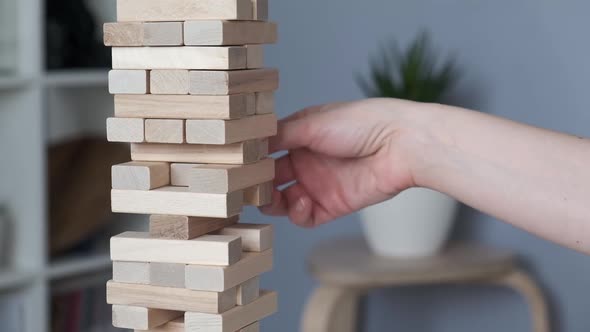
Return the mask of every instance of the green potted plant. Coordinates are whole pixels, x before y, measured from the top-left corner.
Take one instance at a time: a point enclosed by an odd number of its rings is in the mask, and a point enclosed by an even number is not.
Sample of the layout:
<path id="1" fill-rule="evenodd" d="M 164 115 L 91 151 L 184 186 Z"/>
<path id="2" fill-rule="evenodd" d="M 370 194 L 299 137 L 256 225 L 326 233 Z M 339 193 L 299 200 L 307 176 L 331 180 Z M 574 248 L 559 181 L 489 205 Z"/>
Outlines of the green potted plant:
<path id="1" fill-rule="evenodd" d="M 458 206 L 458 202 L 444 194 L 424 188 L 413 188 L 403 192 L 390 200 L 364 209 L 360 213 L 368 243 L 376 254 L 392 257 L 412 257 L 429 256 L 438 252 L 445 244 L 453 224 Z M 359 76 L 357 80 L 360 86 L 368 97 L 382 97 L 404 99 L 422 102 L 440 102 L 458 80 L 459 75 L 453 60 L 449 59 L 441 63 L 437 63 L 428 35 L 422 32 L 403 53 L 395 44 L 389 48 L 382 48 L 378 55 L 370 58 L 370 74 L 366 77 Z"/>

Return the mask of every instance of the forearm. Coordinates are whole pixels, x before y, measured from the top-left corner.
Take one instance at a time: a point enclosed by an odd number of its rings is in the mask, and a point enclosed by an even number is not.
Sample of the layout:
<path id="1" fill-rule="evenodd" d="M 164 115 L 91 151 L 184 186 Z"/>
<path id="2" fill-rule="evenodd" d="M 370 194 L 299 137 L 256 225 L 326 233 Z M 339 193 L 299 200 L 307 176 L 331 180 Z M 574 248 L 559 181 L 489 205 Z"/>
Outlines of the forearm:
<path id="1" fill-rule="evenodd" d="M 448 194 L 473 207 L 545 238 L 585 252 L 590 252 L 590 162 L 590 140 L 524 125 L 483 114 L 460 109 L 428 104 L 422 115 L 425 132 L 416 136 L 420 144 L 413 174 L 416 185 L 431 188 Z"/>

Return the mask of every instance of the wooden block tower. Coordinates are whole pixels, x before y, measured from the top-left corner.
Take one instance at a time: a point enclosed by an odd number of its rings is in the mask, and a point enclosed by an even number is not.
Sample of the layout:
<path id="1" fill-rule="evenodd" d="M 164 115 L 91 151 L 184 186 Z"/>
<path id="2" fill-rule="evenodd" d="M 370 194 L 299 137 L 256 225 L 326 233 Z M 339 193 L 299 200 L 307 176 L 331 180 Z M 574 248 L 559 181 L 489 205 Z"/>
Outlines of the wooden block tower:
<path id="1" fill-rule="evenodd" d="M 109 74 L 109 90 L 115 97 L 115 115 L 107 120 L 108 141 L 131 143 L 131 161 L 112 168 L 112 211 L 122 213 L 150 214 L 149 232 L 127 232 L 111 238 L 111 258 L 113 262 L 113 280 L 107 283 L 107 301 L 113 305 L 113 324 L 117 327 L 141 331 L 180 332 L 254 332 L 259 330 L 259 321 L 277 311 L 277 294 L 259 289 L 259 276 L 272 268 L 272 226 L 240 223 L 239 215 L 245 205 L 259 206 L 269 203 L 274 175 L 274 161 L 268 157 L 268 137 L 275 135 L 277 130 L 273 93 L 278 87 L 278 71 L 263 67 L 263 44 L 276 43 L 277 25 L 268 21 L 268 0 L 117 0 L 117 22 L 104 24 L 104 44 L 113 47 L 113 69 Z"/>

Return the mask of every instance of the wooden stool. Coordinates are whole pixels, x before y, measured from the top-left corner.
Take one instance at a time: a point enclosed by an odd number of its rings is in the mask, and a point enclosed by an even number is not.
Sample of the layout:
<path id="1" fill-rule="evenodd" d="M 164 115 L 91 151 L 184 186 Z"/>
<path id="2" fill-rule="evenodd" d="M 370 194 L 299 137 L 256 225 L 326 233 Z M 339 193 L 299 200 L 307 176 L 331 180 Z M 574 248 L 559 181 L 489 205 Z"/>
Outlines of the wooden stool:
<path id="1" fill-rule="evenodd" d="M 362 238 L 350 238 L 327 241 L 313 250 L 308 261 L 310 272 L 320 281 L 320 285 L 310 297 L 304 312 L 302 324 L 302 332 L 352 332 L 356 330 L 359 304 L 360 300 L 369 290 L 382 287 L 454 283 L 482 283 L 509 287 L 523 296 L 530 308 L 534 332 L 549 332 L 549 321 L 546 303 L 543 293 L 533 279 L 517 265 L 513 255 L 494 249 L 463 245 L 451 247 L 439 255 L 427 258 L 411 259 L 393 259 L 380 257 L 373 255 Z"/>

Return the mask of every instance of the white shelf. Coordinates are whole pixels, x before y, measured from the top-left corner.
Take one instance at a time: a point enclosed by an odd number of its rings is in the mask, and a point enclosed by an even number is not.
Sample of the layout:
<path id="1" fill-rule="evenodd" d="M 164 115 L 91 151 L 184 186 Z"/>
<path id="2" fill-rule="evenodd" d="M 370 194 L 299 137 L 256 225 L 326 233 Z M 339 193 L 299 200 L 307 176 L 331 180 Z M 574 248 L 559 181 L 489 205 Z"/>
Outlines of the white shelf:
<path id="1" fill-rule="evenodd" d="M 100 254 L 94 255 L 87 256 L 83 255 L 64 258 L 51 263 L 47 273 L 48 280 L 56 280 L 70 278 L 94 272 L 106 271 L 111 268 L 111 262 L 109 254 Z"/>
<path id="2" fill-rule="evenodd" d="M 21 88 L 25 86 L 30 83 L 31 83 L 32 79 L 23 77 L 13 76 L 0 76 L 0 90 L 11 90 Z"/>
<path id="3" fill-rule="evenodd" d="M 12 290 L 26 285 L 32 282 L 35 278 L 36 274 L 32 272 L 28 271 L 18 270 L 0 270 L 0 293 L 4 290 Z"/>
<path id="4" fill-rule="evenodd" d="M 50 71 L 46 72 L 43 82 L 46 87 L 65 88 L 97 87 L 106 87 L 108 83 L 108 69 L 89 69 L 87 70 L 68 70 Z"/>

